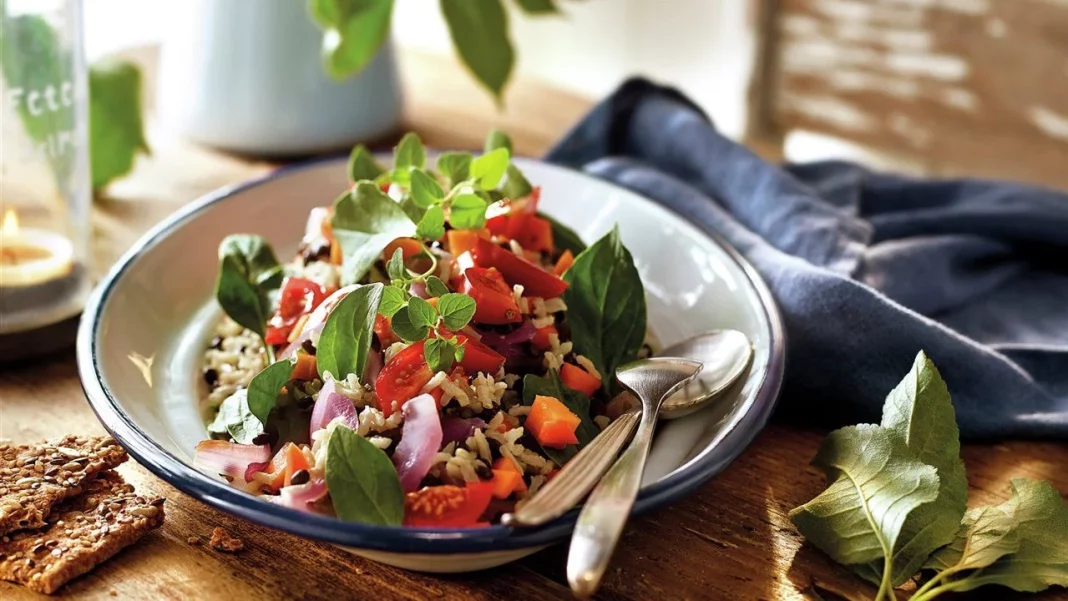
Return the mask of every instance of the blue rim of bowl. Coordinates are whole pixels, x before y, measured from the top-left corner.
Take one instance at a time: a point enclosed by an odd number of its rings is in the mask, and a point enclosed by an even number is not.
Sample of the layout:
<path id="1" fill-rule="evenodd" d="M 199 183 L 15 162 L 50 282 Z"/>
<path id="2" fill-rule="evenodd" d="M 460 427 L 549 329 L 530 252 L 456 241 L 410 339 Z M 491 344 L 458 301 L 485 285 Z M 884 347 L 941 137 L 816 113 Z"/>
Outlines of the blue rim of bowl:
<path id="1" fill-rule="evenodd" d="M 200 472 L 167 451 L 133 423 L 104 383 L 96 352 L 101 313 L 115 285 L 127 268 L 175 227 L 210 206 L 246 190 L 267 184 L 273 180 L 330 162 L 342 162 L 347 157 L 331 156 L 282 167 L 262 176 L 211 192 L 181 209 L 152 228 L 116 262 L 88 300 L 80 322 L 76 346 L 79 376 L 85 396 L 102 424 L 138 463 L 186 494 L 219 509 L 261 525 L 321 541 L 358 548 L 401 553 L 442 554 L 494 552 L 544 546 L 563 540 L 574 527 L 579 510 L 573 510 L 542 527 L 523 529 L 498 526 L 470 529 L 425 529 L 378 526 L 340 521 L 328 516 L 306 513 L 265 502 Z M 765 425 L 774 408 L 782 382 L 785 366 L 785 330 L 772 294 L 754 267 L 709 225 L 690 222 L 723 249 L 741 267 L 759 297 L 769 327 L 770 355 L 764 376 L 751 407 L 714 451 L 691 461 L 680 470 L 641 490 L 631 514 L 640 514 L 682 498 L 718 474 L 745 449 Z M 569 168 L 542 162 L 546 166 L 587 177 L 593 177 Z M 684 218 L 680 211 L 627 190 Z M 615 183 L 599 180 L 613 187 Z"/>

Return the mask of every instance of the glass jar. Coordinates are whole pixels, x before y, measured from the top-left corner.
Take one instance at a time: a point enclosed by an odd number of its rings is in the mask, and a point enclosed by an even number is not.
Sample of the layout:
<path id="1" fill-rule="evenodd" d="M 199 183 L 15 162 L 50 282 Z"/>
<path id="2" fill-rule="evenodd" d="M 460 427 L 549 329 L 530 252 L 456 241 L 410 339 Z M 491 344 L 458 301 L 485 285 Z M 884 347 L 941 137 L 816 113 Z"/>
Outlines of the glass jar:
<path id="1" fill-rule="evenodd" d="M 91 187 L 89 178 L 87 70 L 83 53 L 82 0 L 0 0 L 0 128 L 3 132 L 0 159 L 0 337 L 35 331 L 54 324 L 71 321 L 80 313 L 90 288 L 89 253 Z"/>

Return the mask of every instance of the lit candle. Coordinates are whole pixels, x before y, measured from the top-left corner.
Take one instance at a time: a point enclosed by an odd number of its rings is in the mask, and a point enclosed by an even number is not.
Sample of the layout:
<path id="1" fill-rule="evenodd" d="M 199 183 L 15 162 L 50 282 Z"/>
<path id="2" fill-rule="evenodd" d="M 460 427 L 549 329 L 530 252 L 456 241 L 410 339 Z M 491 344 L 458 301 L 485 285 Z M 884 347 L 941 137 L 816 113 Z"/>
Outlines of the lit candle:
<path id="1" fill-rule="evenodd" d="M 8 209 L 0 226 L 0 287 L 22 287 L 38 285 L 63 278 L 70 274 L 74 263 L 74 246 L 69 239 L 59 234 L 39 229 L 20 228 L 17 215 L 13 209 Z"/>

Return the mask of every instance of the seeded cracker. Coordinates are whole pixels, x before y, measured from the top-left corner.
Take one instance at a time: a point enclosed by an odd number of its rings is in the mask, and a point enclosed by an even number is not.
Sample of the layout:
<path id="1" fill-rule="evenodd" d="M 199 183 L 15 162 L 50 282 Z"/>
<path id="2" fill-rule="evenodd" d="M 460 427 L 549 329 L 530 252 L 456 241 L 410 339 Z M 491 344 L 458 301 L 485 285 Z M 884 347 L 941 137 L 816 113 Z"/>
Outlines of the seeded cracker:
<path id="1" fill-rule="evenodd" d="M 69 436 L 54 441 L 22 446 L 0 445 L 0 535 L 22 529 L 39 528 L 45 524 L 45 519 L 54 505 L 65 499 L 80 494 L 87 484 L 101 472 L 115 467 L 127 459 L 127 453 L 110 437 L 90 437 Z"/>
<path id="2" fill-rule="evenodd" d="M 0 579 L 16 582 L 40 593 L 51 594 L 68 581 L 89 571 L 151 530 L 161 525 L 164 519 L 163 498 L 139 496 L 118 474 L 108 471 L 86 485 L 84 494 L 56 505 L 43 530 L 18 532 L 2 538 L 0 544 Z"/>

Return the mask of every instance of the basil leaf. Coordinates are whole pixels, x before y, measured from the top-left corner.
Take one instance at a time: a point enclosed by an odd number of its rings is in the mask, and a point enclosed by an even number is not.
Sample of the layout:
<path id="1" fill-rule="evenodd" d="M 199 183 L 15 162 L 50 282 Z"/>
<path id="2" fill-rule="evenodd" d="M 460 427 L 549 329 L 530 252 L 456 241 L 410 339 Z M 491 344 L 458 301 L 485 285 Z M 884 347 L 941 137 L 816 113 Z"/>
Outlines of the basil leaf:
<path id="1" fill-rule="evenodd" d="M 273 311 L 267 293 L 280 285 L 283 273 L 271 247 L 262 238 L 252 235 L 231 235 L 223 240 L 219 248 L 220 269 L 217 278 L 215 292 L 218 303 L 230 318 L 239 324 L 263 337 L 266 329 L 266 323 Z"/>
<path id="2" fill-rule="evenodd" d="M 444 192 L 441 187 L 435 179 L 425 171 L 421 169 L 414 169 L 411 173 L 411 197 L 414 203 L 421 208 L 426 209 L 441 203 L 444 198 Z"/>
<path id="3" fill-rule="evenodd" d="M 473 317 L 476 309 L 476 304 L 473 298 L 464 294 L 454 293 L 446 293 L 439 298 L 438 305 L 438 310 L 443 320 L 445 327 L 450 330 L 456 331 L 467 325 Z"/>
<path id="4" fill-rule="evenodd" d="M 426 281 L 426 287 L 429 294 L 434 297 L 441 297 L 449 294 L 449 289 L 442 280 L 434 276 L 429 276 Z M 440 304 L 439 306 L 439 312 L 441 312 Z"/>
<path id="5" fill-rule="evenodd" d="M 92 186 L 94 190 L 100 189 L 113 180 L 129 173 L 133 167 L 136 155 L 140 153 L 151 154 L 144 134 L 141 105 L 141 73 L 137 66 L 129 62 L 110 60 L 95 62 L 89 70 L 89 137 Z"/>
<path id="6" fill-rule="evenodd" d="M 326 34 L 323 38 L 322 51 L 327 72 L 337 81 L 359 72 L 373 59 L 389 32 L 393 0 L 361 0 L 357 2 L 349 0 L 309 0 L 309 7 L 312 18 Z"/>
<path id="7" fill-rule="evenodd" d="M 890 584 L 897 587 L 912 577 L 932 552 L 953 540 L 966 509 L 968 484 L 963 463 L 960 458 L 959 432 L 948 389 L 931 360 L 921 351 L 917 356 L 911 370 L 886 399 L 881 426 L 896 434 L 920 461 L 935 468 L 939 477 L 939 493 L 937 499 L 916 509 L 907 518 L 899 538 L 900 546 L 893 549 L 893 571 Z M 876 583 L 880 581 L 883 567 L 880 562 L 856 569 L 862 576 Z"/>
<path id="8" fill-rule="evenodd" d="M 210 432 L 228 434 L 237 444 L 253 444 L 256 439 L 265 433 L 264 425 L 251 411 L 248 404 L 247 391 L 242 389 L 227 397 L 220 406 L 215 420 L 208 428 Z"/>
<path id="9" fill-rule="evenodd" d="M 479 82 L 487 88 L 500 104 L 503 89 L 509 78 L 514 64 L 515 54 L 508 32 L 507 15 L 500 0 L 440 0 L 440 7 L 448 26 L 451 38 L 462 60 Z"/>
<path id="10" fill-rule="evenodd" d="M 586 245 L 578 234 L 572 229 L 546 214 L 539 212 L 538 215 L 550 222 L 554 243 L 557 248 L 561 250 L 569 250 L 576 256 L 586 249 Z"/>
<path id="11" fill-rule="evenodd" d="M 600 431 L 589 415 L 590 400 L 587 396 L 564 385 L 556 371 L 550 370 L 544 377 L 526 375 L 523 380 L 523 405 L 531 406 L 538 395 L 553 397 L 559 400 L 573 413 L 579 417 L 581 421 L 575 433 L 579 441 L 578 445 L 568 445 L 562 449 L 542 447 L 545 454 L 560 467 L 570 459 L 583 447 L 594 439 Z"/>
<path id="12" fill-rule="evenodd" d="M 615 378 L 611 376 L 619 365 L 636 359 L 646 333 L 646 307 L 644 289 L 630 252 L 622 245 L 617 227 L 577 256 L 574 263 L 565 273 L 563 279 L 570 285 L 562 296 L 568 307 L 568 319 L 575 349 L 592 361 L 599 372 L 606 375 L 603 384 L 608 393 L 615 384 Z"/>
<path id="13" fill-rule="evenodd" d="M 249 383 L 247 395 L 247 403 L 250 411 L 265 427 L 270 413 L 275 406 L 282 387 L 289 381 L 296 362 L 287 360 L 273 363 L 255 375 Z"/>
<path id="14" fill-rule="evenodd" d="M 806 538 L 837 561 L 846 565 L 868 563 L 881 558 L 887 563 L 887 571 L 893 574 L 892 551 L 897 546 L 905 520 L 917 508 L 936 499 L 938 495 L 938 477 L 935 469 L 920 462 L 898 437 L 888 430 L 874 425 L 863 424 L 835 430 L 824 440 L 813 463 L 835 481 L 815 499 L 789 512 L 793 523 Z"/>
<path id="15" fill-rule="evenodd" d="M 361 180 L 374 180 L 386 171 L 378 164 L 373 155 L 363 144 L 357 144 L 352 150 L 348 159 L 347 168 L 350 180 L 354 183 Z"/>
<path id="16" fill-rule="evenodd" d="M 468 179 L 470 166 L 473 159 L 473 154 L 465 152 L 446 152 L 439 155 L 436 165 L 438 171 L 449 181 L 449 187 L 452 187 L 461 182 Z"/>
<path id="17" fill-rule="evenodd" d="M 420 341 L 426 338 L 429 331 L 428 327 L 424 325 L 417 325 L 413 324 L 410 312 L 406 309 L 400 310 L 392 317 L 391 324 L 391 328 L 396 335 L 406 342 L 412 343 Z"/>
<path id="18" fill-rule="evenodd" d="M 513 150 L 512 141 L 508 135 L 500 129 L 494 128 L 487 135 L 484 145 L 484 153 L 488 153 L 499 148 L 505 148 L 511 156 Z"/>
<path id="19" fill-rule="evenodd" d="M 328 316 L 322 330 L 316 350 L 317 366 L 320 377 L 324 377 L 328 371 L 335 379 L 343 380 L 350 374 L 355 374 L 362 378 L 365 370 L 376 318 L 383 291 L 383 284 L 377 283 L 358 287 L 343 298 Z"/>
<path id="20" fill-rule="evenodd" d="M 392 318 L 400 309 L 404 308 L 406 301 L 404 294 L 400 289 L 394 286 L 385 286 L 383 290 L 378 309 L 379 313 L 388 318 Z"/>
<path id="21" fill-rule="evenodd" d="M 489 190 L 497 187 L 509 164 L 510 154 L 506 148 L 498 148 L 481 155 L 473 160 L 470 166 L 470 178 L 477 180 L 482 189 Z"/>
<path id="22" fill-rule="evenodd" d="M 411 323 L 416 326 L 421 326 L 432 327 L 437 323 L 438 313 L 431 304 L 423 299 L 418 297 L 414 297 L 409 300 L 408 307 L 408 312 Z"/>
<path id="23" fill-rule="evenodd" d="M 360 181 L 352 191 L 344 194 L 335 201 L 335 213 L 331 221 L 334 237 L 341 246 L 342 256 L 342 284 L 347 285 L 359 282 L 390 242 L 399 237 L 412 237 L 417 228 L 400 206 L 371 182 Z"/>
<path id="24" fill-rule="evenodd" d="M 421 221 L 425 214 L 427 209 L 417 206 L 411 194 L 405 193 L 398 204 L 411 221 L 417 224 Z"/>
<path id="25" fill-rule="evenodd" d="M 517 5 L 527 14 L 536 15 L 555 14 L 559 11 L 552 0 L 516 0 Z"/>
<path id="26" fill-rule="evenodd" d="M 421 220 L 418 222 L 416 234 L 418 237 L 429 240 L 438 240 L 445 235 L 445 219 L 444 212 L 441 206 L 431 206 L 424 214 Z"/>
<path id="27" fill-rule="evenodd" d="M 346 426 L 336 426 L 331 434 L 328 443 L 325 473 L 327 485 L 336 515 L 344 521 L 397 526 L 403 522 L 404 512 L 404 495 L 396 470 L 386 453 Z"/>
<path id="28" fill-rule="evenodd" d="M 454 347 L 449 341 L 439 338 L 432 338 L 427 340 L 424 346 L 424 357 L 430 370 L 435 373 L 439 371 L 444 371 L 448 369 L 453 365 L 455 356 L 454 351 Z"/>
<path id="29" fill-rule="evenodd" d="M 474 194 L 461 194 L 454 199 L 450 208 L 449 221 L 452 226 L 458 229 L 479 229 L 485 226 L 485 215 L 488 204 L 485 200 Z"/>

